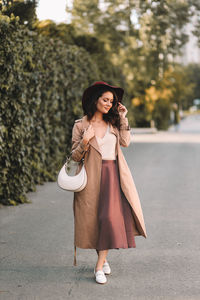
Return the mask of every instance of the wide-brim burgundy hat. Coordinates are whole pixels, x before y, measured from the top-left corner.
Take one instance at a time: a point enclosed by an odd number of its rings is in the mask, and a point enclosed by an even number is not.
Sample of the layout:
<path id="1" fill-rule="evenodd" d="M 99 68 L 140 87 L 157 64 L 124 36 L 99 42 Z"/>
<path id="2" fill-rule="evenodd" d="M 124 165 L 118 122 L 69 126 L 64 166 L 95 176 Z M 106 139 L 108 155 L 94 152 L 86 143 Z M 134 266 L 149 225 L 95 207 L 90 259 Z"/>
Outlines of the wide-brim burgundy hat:
<path id="1" fill-rule="evenodd" d="M 82 98 L 82 105 L 84 106 L 85 103 L 90 100 L 91 96 L 95 90 L 102 86 L 106 86 L 114 90 L 117 95 L 119 101 L 121 102 L 123 97 L 124 91 L 121 87 L 114 86 L 110 85 L 107 83 L 103 81 L 96 81 L 84 91 Z"/>

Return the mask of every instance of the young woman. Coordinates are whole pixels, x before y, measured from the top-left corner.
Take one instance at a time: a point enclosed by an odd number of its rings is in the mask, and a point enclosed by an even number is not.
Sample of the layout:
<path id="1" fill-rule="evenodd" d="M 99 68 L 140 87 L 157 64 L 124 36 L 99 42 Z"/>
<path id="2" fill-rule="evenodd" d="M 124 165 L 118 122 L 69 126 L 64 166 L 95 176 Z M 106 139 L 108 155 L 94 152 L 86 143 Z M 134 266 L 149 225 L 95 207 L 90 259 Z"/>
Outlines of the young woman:
<path id="1" fill-rule="evenodd" d="M 86 187 L 82 191 L 74 193 L 74 200 L 73 204 L 74 214 L 74 245 L 75 249 L 74 264 L 76 266 L 76 247 L 88 249 L 96 249 L 98 259 L 94 271 L 96 282 L 102 284 L 107 282 L 106 275 L 111 274 L 111 269 L 106 259 L 109 249 L 130 248 L 136 248 L 134 236 L 141 236 L 147 237 L 140 200 L 130 171 L 124 157 L 120 146 L 128 147 L 130 140 L 130 128 L 126 117 L 127 111 L 126 107 L 121 103 L 124 91 L 122 88 L 110 85 L 105 82 L 98 81 L 85 90 L 82 97 L 82 105 L 84 114 L 83 118 L 75 121 L 72 133 L 72 159 L 79 162 L 84 158 L 84 163 L 88 178 Z"/>

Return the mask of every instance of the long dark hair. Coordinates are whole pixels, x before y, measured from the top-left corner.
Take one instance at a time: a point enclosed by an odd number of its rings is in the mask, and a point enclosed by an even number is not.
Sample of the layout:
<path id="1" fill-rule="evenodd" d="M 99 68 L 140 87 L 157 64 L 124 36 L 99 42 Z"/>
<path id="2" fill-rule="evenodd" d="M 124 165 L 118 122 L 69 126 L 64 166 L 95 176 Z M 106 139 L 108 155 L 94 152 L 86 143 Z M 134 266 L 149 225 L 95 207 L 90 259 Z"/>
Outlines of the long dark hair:
<path id="1" fill-rule="evenodd" d="M 113 95 L 113 101 L 112 106 L 107 114 L 103 114 L 103 119 L 107 122 L 111 123 L 111 124 L 119 129 L 120 127 L 120 118 L 119 113 L 117 108 L 118 104 L 118 99 L 117 95 L 113 89 L 109 87 L 103 86 L 101 86 L 97 88 L 91 96 L 89 100 L 89 101 L 86 102 L 83 109 L 84 111 L 84 115 L 87 115 L 89 121 L 90 120 L 91 120 L 97 110 L 97 102 L 99 98 L 100 97 L 106 92 L 108 91 L 112 93 Z"/>

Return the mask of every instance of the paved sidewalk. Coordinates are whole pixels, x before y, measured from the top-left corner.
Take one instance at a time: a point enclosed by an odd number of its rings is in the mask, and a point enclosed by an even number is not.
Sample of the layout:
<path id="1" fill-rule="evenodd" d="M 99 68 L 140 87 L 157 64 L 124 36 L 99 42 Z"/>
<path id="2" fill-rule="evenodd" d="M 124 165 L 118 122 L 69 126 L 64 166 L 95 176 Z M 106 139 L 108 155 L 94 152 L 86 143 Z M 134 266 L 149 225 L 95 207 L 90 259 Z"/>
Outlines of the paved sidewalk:
<path id="1" fill-rule="evenodd" d="M 48 183 L 37 187 L 37 192 L 28 194 L 33 203 L 12 207 L 4 207 L 0 209 L 1 230 L 0 243 L 0 258 L 1 262 L 0 271 L 0 299 L 5 300 L 60 300 L 68 299 L 83 300 L 122 300 L 200 300 L 200 237 L 199 233 L 200 223 L 199 213 L 200 209 L 200 186 L 199 181 L 200 159 L 200 143 L 173 143 L 153 142 L 145 143 L 140 141 L 130 145 L 124 152 L 134 178 L 139 193 L 144 214 L 148 238 L 136 237 L 136 249 L 109 250 L 108 257 L 112 270 L 106 285 L 99 285 L 94 282 L 93 269 L 97 258 L 95 250 L 77 248 L 77 260 L 78 266 L 73 267 L 73 223 L 72 194 L 59 189 L 56 183 Z"/>

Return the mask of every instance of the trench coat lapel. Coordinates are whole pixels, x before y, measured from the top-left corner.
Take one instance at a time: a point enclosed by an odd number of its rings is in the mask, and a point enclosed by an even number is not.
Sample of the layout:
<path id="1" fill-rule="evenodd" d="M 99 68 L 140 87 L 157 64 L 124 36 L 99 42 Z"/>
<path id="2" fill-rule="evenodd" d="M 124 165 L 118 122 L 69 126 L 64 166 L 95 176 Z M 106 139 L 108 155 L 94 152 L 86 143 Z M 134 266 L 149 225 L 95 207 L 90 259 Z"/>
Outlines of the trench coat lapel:
<path id="1" fill-rule="evenodd" d="M 101 152 L 97 141 L 95 136 L 91 139 L 90 139 L 89 143 L 94 149 L 95 147 L 95 150 L 99 152 L 101 155 Z"/>
<path id="2" fill-rule="evenodd" d="M 98 143 L 95 136 L 93 138 L 89 140 L 89 144 L 97 151 L 101 154 L 100 147 L 99 149 Z M 87 121 L 87 116 L 85 116 L 87 115 L 83 116 L 82 120 L 83 130 L 87 129 L 90 124 L 88 120 Z"/>

